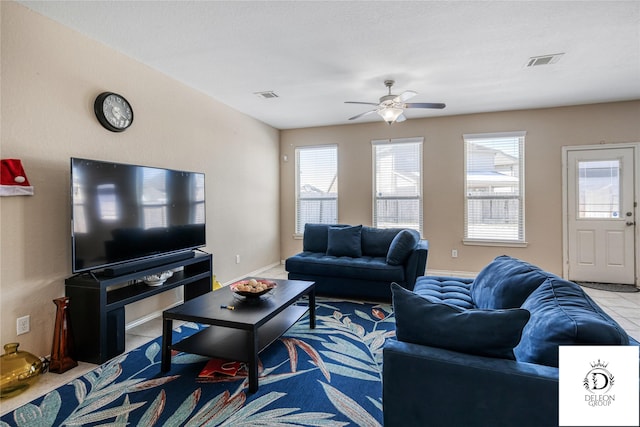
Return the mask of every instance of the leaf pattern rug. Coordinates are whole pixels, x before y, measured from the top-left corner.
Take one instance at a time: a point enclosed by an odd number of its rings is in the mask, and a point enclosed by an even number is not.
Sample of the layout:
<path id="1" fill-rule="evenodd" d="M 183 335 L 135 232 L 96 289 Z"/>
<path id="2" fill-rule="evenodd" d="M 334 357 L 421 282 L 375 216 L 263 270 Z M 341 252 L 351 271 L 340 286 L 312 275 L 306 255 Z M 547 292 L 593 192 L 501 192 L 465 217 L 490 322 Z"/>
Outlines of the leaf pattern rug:
<path id="1" fill-rule="evenodd" d="M 386 339 L 395 336 L 395 324 L 391 305 L 317 298 L 316 329 L 309 329 L 308 315 L 299 320 L 287 333 L 260 354 L 259 391 L 249 394 L 247 373 L 243 368 L 233 376 L 219 376 L 202 381 L 196 378 L 209 359 L 200 356 L 182 353 L 174 354 L 170 371 L 165 374 L 160 373 L 161 353 L 161 338 L 113 359 L 85 375 L 1 417 L 0 426 L 40 427 L 59 426 L 294 426 L 382 426 L 382 349 Z M 184 324 L 174 330 L 174 341 L 192 334 L 205 327 L 197 324 Z"/>

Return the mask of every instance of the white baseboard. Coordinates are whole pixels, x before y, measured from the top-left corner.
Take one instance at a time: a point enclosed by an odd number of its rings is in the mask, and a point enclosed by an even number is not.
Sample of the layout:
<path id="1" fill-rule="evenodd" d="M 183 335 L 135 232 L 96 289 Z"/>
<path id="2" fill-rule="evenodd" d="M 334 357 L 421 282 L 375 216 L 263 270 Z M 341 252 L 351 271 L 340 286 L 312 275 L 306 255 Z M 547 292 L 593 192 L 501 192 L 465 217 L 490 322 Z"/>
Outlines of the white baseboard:
<path id="1" fill-rule="evenodd" d="M 224 283 L 221 285 L 226 286 L 250 276 L 260 276 L 263 272 L 273 268 L 282 264 L 280 262 L 276 262 L 274 263 L 266 266 L 253 271 L 236 278 L 230 280 Z"/>
<path id="2" fill-rule="evenodd" d="M 163 309 L 155 311 L 144 316 L 140 318 L 134 320 L 130 322 L 125 325 L 125 332 L 133 328 L 143 324 L 147 322 L 156 318 L 161 318 L 163 311 L 180 305 L 185 301 L 179 300 Z"/>

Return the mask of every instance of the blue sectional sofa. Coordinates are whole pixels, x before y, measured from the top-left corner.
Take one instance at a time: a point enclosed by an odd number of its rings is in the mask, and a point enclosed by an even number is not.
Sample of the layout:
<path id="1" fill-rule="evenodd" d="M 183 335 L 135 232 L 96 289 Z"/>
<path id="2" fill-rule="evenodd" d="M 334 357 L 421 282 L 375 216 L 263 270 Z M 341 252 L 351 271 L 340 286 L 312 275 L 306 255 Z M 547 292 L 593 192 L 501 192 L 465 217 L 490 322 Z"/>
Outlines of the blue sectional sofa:
<path id="1" fill-rule="evenodd" d="M 639 345 L 577 285 L 528 263 L 508 256 L 499 256 L 484 268 L 475 279 L 424 276 L 417 279 L 413 292 L 393 285 L 393 301 L 396 319 L 396 340 L 387 340 L 383 353 L 383 400 L 384 426 L 496 426 L 541 427 L 558 425 L 558 346 L 566 345 Z"/>
<path id="2" fill-rule="evenodd" d="M 316 293 L 322 295 L 371 300 L 391 300 L 390 283 L 395 282 L 407 289 L 413 289 L 416 279 L 425 273 L 428 251 L 428 241 L 420 239 L 419 233 L 414 230 L 404 229 L 382 229 L 359 225 L 358 226 L 317 224 L 306 224 L 303 236 L 303 251 L 287 259 L 285 263 L 285 269 L 288 273 L 288 278 L 294 280 L 310 280 L 316 282 Z"/>

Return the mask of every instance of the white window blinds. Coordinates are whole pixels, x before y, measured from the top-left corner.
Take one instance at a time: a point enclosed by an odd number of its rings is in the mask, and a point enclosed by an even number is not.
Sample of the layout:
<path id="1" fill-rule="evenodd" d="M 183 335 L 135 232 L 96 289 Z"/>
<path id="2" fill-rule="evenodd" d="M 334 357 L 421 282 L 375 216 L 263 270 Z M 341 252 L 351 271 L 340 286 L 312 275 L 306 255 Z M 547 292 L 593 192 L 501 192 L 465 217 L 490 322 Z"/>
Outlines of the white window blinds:
<path id="1" fill-rule="evenodd" d="M 373 155 L 373 226 L 381 228 L 409 228 L 417 230 L 422 234 L 422 152 L 423 138 L 405 138 L 403 139 L 380 140 L 372 141 Z"/>
<path id="2" fill-rule="evenodd" d="M 524 218 L 524 150 L 525 132 L 509 132 L 492 134 L 464 134 L 465 156 L 465 211 L 464 238 L 466 242 L 525 243 Z"/>
<path id="3" fill-rule="evenodd" d="M 303 234 L 305 223 L 316 223 L 333 224 L 337 223 L 337 205 L 338 191 L 337 168 L 337 145 L 318 146 L 298 147 L 295 152 L 296 160 L 296 222 L 295 229 L 297 234 Z"/>

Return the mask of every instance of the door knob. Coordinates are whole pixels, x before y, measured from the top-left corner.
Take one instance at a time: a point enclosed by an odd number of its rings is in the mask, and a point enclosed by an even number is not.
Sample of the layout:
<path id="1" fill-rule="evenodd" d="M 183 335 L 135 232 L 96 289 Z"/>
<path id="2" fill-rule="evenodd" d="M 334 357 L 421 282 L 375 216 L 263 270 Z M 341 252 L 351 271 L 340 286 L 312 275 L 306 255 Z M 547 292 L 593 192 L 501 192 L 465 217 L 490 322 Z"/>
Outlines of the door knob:
<path id="1" fill-rule="evenodd" d="M 627 221 L 626 224 L 627 226 L 631 226 L 635 225 L 635 222 L 631 221 Z"/>

